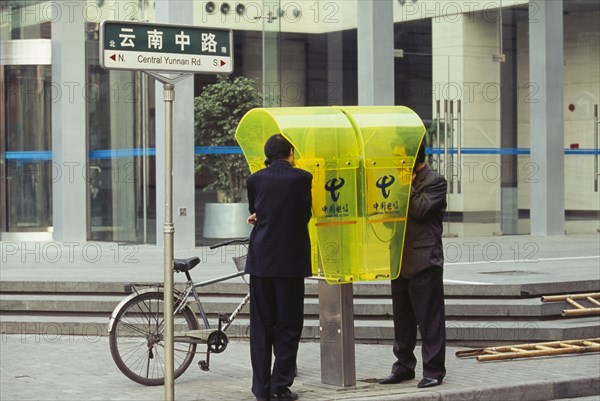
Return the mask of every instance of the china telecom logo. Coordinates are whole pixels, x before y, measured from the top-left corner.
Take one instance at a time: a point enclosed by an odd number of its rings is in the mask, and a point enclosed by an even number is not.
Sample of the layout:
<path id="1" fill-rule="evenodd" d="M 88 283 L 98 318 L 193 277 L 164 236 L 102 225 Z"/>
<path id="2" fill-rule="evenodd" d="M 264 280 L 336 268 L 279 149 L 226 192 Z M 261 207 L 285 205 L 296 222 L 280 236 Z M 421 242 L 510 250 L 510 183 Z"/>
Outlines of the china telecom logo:
<path id="1" fill-rule="evenodd" d="M 346 181 L 342 178 L 334 178 L 326 182 L 325 186 L 325 190 L 329 192 L 333 201 L 336 202 L 338 201 L 340 195 L 339 190 L 344 186 L 345 182 Z"/>
<path id="2" fill-rule="evenodd" d="M 395 178 L 393 176 L 389 175 L 390 176 L 383 176 L 379 178 L 376 182 L 376 187 L 380 189 L 381 189 L 384 199 L 385 199 L 389 198 L 390 192 L 388 188 L 395 182 Z"/>

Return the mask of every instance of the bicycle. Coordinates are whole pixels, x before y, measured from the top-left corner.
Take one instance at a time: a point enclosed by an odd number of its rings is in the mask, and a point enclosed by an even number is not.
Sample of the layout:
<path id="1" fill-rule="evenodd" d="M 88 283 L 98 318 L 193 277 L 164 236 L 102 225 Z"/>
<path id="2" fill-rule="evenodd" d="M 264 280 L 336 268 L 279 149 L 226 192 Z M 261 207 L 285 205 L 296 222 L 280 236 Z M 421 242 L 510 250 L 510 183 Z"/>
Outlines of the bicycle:
<path id="1" fill-rule="evenodd" d="M 108 327 L 111 355 L 117 366 L 128 378 L 138 383 L 151 386 L 164 384 L 164 290 L 162 284 L 127 284 L 125 288 L 133 293 L 121 301 L 111 314 Z M 226 281 L 244 275 L 246 251 L 244 255 L 232 258 L 239 272 L 232 274 L 201 282 L 193 282 L 190 272 L 201 260 L 197 257 L 173 260 L 173 270 L 177 273 L 185 273 L 187 281 L 183 290 L 174 290 L 174 378 L 181 376 L 191 364 L 199 344 L 206 344 L 207 348 L 205 352 L 206 358 L 198 362 L 202 371 L 209 371 L 210 353 L 220 353 L 225 351 L 229 340 L 225 332 L 250 299 L 249 292 L 231 313 L 219 313 L 217 329 L 211 326 L 197 291 L 198 288 Z M 210 246 L 212 250 L 227 245 L 240 244 L 247 251 L 248 238 L 229 240 Z M 199 319 L 192 307 L 193 303 L 197 305 Z"/>

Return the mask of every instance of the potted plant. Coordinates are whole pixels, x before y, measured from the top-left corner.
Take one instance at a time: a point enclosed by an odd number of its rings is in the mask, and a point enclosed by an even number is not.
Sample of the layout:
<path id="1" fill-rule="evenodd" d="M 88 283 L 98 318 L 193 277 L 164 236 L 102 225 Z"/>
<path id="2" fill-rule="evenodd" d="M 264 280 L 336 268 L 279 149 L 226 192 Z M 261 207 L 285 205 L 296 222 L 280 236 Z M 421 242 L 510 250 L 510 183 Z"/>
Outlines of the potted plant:
<path id="1" fill-rule="evenodd" d="M 243 155 L 233 154 L 205 154 L 197 157 L 196 170 L 211 177 L 211 183 L 204 189 L 217 192 L 218 204 L 207 203 L 205 207 L 204 224 L 204 238 L 230 238 L 247 236 L 251 228 L 245 224 L 249 206 L 244 202 L 246 197 L 245 180 L 250 172 Z M 231 80 L 228 76 L 218 75 L 216 83 L 207 85 L 194 102 L 195 126 L 195 141 L 197 146 L 237 146 L 234 136 L 237 127 L 241 119 L 250 109 L 262 106 L 262 94 L 256 90 L 256 80 L 244 77 L 237 77 Z"/>

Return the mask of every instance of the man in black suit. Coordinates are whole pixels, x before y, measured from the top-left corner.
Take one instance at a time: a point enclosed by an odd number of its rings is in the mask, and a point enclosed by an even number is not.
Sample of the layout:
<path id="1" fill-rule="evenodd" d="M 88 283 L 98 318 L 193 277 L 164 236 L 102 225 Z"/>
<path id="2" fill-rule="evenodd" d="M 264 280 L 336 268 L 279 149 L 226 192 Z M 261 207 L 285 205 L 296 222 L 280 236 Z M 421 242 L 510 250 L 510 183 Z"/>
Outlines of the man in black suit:
<path id="1" fill-rule="evenodd" d="M 445 364 L 445 311 L 444 307 L 442 226 L 446 200 L 447 183 L 444 177 L 429 168 L 425 163 L 425 148 L 421 143 L 413 172 L 413 182 L 410 197 L 401 265 L 400 276 L 391 282 L 394 326 L 394 340 L 393 351 L 397 361 L 393 364 L 391 373 L 387 378 L 379 380 L 379 384 L 393 384 L 414 379 L 415 375 L 416 360 L 414 350 L 416 344 L 417 326 L 421 335 L 422 343 L 423 377 L 418 384 L 419 388 L 432 387 L 441 384 L 446 373 Z M 391 261 L 397 263 L 401 261 Z"/>
<path id="2" fill-rule="evenodd" d="M 303 326 L 304 278 L 311 275 L 310 239 L 307 225 L 311 217 L 311 196 L 312 174 L 293 167 L 294 148 L 280 133 L 270 137 L 265 144 L 266 167 L 246 178 L 250 215 L 248 222 L 254 225 L 250 238 L 245 271 L 250 275 L 250 342 L 253 377 L 252 391 L 257 400 L 296 400 L 299 396 L 289 389 L 294 380 L 298 348 Z M 275 357 L 271 371 L 271 356 L 273 352 Z"/>

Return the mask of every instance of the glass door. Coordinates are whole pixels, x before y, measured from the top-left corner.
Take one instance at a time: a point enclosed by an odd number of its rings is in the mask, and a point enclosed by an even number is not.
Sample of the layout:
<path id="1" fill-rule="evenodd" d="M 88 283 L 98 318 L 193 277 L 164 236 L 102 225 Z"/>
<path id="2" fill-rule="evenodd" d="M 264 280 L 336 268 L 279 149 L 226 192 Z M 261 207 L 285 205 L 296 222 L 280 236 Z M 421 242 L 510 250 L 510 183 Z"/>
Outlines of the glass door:
<path id="1" fill-rule="evenodd" d="M 526 165 L 527 161 L 518 159 L 520 152 L 517 146 L 516 115 L 503 114 L 500 79 L 502 65 L 491 57 L 475 56 L 434 55 L 421 53 L 403 52 L 401 56 L 396 58 L 396 104 L 410 107 L 418 113 L 425 124 L 428 165 L 445 176 L 448 182 L 448 211 L 444 229 L 446 236 L 461 236 L 514 234 L 528 230 L 528 220 L 519 219 L 518 207 L 519 193 L 517 187 L 519 162 Z M 514 82 L 506 85 L 514 86 Z"/>
<path id="2" fill-rule="evenodd" d="M 600 153 L 599 149 L 600 133 L 599 107 L 600 91 L 600 65 L 593 55 L 598 53 L 598 31 L 594 32 L 577 29 L 580 40 L 571 49 L 566 49 L 565 78 L 565 181 L 565 229 L 568 234 L 582 234 L 597 233 L 600 229 Z M 575 20 L 565 19 L 566 31 L 575 30 Z"/>
<path id="3" fill-rule="evenodd" d="M 0 232 L 39 232 L 50 231 L 52 224 L 52 179 L 58 172 L 51 163 L 51 69 L 49 65 L 4 65 L 0 71 L 0 87 L 4 88 L 0 98 L 1 119 L 0 144 L 0 176 L 2 188 L 0 199 Z"/>
<path id="4" fill-rule="evenodd" d="M 505 18 L 504 34 L 499 36 L 498 21 L 488 21 L 481 13 L 464 14 L 456 21 L 449 17 L 422 22 L 409 22 L 396 25 L 396 104 L 410 107 L 418 113 L 427 128 L 426 138 L 429 165 L 445 176 L 448 182 L 447 214 L 444 230 L 446 236 L 486 236 L 529 232 L 528 212 L 530 169 L 535 167 L 530 164 L 527 149 L 521 148 L 529 136 L 519 134 L 521 129 L 527 134 L 527 127 L 520 122 L 517 110 L 520 95 L 517 77 L 518 68 L 516 30 L 515 22 Z"/>
<path id="5" fill-rule="evenodd" d="M 150 151 L 154 146 L 154 103 L 154 84 L 147 75 L 140 72 L 122 71 L 106 71 L 99 66 L 98 53 L 98 37 L 94 36 L 86 41 L 87 83 L 88 147 L 89 147 L 87 172 L 88 192 L 88 238 L 94 240 L 116 241 L 142 243 L 150 243 L 155 242 L 156 213 L 155 198 L 154 154 Z M 97 24 L 88 24 L 88 31 L 97 34 Z"/>

